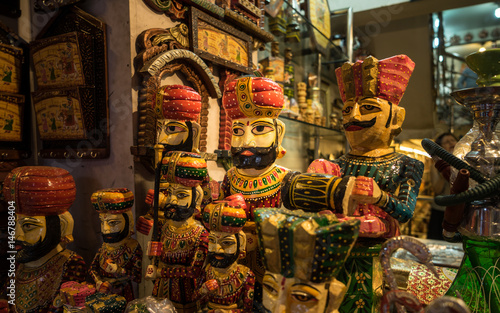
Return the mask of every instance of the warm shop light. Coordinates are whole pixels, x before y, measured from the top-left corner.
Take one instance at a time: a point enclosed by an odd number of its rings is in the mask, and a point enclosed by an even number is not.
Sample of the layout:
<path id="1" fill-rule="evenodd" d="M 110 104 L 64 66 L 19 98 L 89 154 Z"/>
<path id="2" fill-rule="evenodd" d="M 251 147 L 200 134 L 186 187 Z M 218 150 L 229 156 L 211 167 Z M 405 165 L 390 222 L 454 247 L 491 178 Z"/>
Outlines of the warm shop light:
<path id="1" fill-rule="evenodd" d="M 486 48 L 484 47 L 482 47 L 477 51 L 482 52 L 486 51 Z"/>
<path id="2" fill-rule="evenodd" d="M 496 19 L 497 18 L 500 18 L 500 7 L 496 9 L 494 14 L 495 14 Z"/>
<path id="3" fill-rule="evenodd" d="M 403 151 L 417 154 L 422 155 L 426 157 L 431 158 L 429 154 L 424 151 L 418 149 L 414 149 L 409 147 L 403 146 L 399 146 L 399 150 Z"/>

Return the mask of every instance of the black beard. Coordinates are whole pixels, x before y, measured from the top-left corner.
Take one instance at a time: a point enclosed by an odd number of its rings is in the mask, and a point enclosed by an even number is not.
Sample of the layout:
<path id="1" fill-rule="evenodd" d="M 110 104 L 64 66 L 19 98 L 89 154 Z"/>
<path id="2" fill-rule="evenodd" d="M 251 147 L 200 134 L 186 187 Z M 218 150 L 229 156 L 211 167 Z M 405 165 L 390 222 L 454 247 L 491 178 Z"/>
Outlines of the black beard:
<path id="1" fill-rule="evenodd" d="M 59 216 L 46 216 L 46 234 L 43 240 L 40 239 L 37 243 L 31 244 L 21 241 L 16 241 L 16 245 L 22 246 L 22 249 L 17 252 L 16 261 L 20 263 L 26 263 L 40 259 L 54 249 L 61 241 L 61 228 Z"/>
<path id="2" fill-rule="evenodd" d="M 125 221 L 125 226 L 122 231 L 113 233 L 106 234 L 102 234 L 103 240 L 106 243 L 116 243 L 121 241 L 128 237 L 130 232 L 129 227 L 129 218 L 127 214 L 125 213 L 121 213 L 124 217 Z"/>
<path id="3" fill-rule="evenodd" d="M 193 198 L 190 205 L 186 205 L 184 206 L 169 204 L 163 209 L 164 211 L 164 217 L 167 219 L 175 221 L 184 221 L 191 217 L 194 213 L 196 208 L 196 202 L 194 198 Z M 196 197 L 195 190 L 193 190 L 193 197 Z"/>
<path id="4" fill-rule="evenodd" d="M 236 168 L 243 169 L 253 168 L 258 170 L 263 169 L 274 163 L 277 157 L 277 146 L 276 142 L 269 147 L 254 147 L 250 148 L 236 147 L 231 147 L 231 152 L 233 164 Z M 242 155 L 240 154 L 245 151 L 249 151 L 253 153 L 253 155 L 249 156 Z"/>
<path id="5" fill-rule="evenodd" d="M 209 251 L 207 254 L 207 259 L 211 266 L 215 268 L 227 268 L 238 260 L 240 251 L 240 244 L 238 234 L 236 234 L 236 238 L 237 242 L 236 252 L 233 254 L 220 253 L 212 252 Z M 217 259 L 216 256 L 220 256 L 224 258 L 222 259 Z"/>
<path id="6" fill-rule="evenodd" d="M 185 121 L 186 125 L 188 129 L 188 135 L 187 139 L 183 142 L 177 145 L 175 145 L 163 144 L 164 148 L 164 152 L 165 154 L 168 152 L 172 151 L 176 151 L 191 152 L 193 149 L 193 134 L 192 125 L 190 121 Z"/>

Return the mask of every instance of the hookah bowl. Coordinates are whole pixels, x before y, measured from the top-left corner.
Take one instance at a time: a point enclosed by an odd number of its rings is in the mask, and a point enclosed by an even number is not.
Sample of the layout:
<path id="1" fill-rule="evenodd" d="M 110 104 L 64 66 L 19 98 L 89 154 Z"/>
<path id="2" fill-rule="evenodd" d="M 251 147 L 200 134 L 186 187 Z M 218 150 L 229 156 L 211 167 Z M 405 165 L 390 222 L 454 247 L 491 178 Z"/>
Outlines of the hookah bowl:
<path id="1" fill-rule="evenodd" d="M 464 216 L 459 229 L 462 237 L 465 255 L 455 279 L 446 295 L 461 296 L 471 309 L 472 312 L 485 312 L 500 313 L 500 190 L 498 194 L 487 198 L 467 203 Z M 500 86 L 487 86 L 460 90 L 451 93 L 455 100 L 472 111 L 475 126 L 456 146 L 455 155 L 483 174 L 485 178 L 490 179 L 500 174 L 500 141 L 494 132 L 500 117 Z"/>

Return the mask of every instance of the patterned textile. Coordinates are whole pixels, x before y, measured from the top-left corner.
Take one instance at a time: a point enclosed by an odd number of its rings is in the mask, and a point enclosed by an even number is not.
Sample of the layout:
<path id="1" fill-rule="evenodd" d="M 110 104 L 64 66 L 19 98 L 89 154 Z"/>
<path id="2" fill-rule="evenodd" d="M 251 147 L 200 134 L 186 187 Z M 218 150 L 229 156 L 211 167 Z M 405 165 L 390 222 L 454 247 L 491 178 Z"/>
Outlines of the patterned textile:
<path id="1" fill-rule="evenodd" d="M 167 224 L 165 224 L 162 229 L 161 240 L 163 244 L 163 252 L 160 258 L 160 264 L 158 268 L 161 269 L 161 277 L 155 280 L 153 292 L 153 296 L 161 298 L 167 298 L 175 303 L 184 304 L 195 302 L 194 295 L 197 288 L 208 249 L 208 233 L 203 226 L 198 225 L 190 226 L 186 229 L 174 229 Z"/>
<path id="2" fill-rule="evenodd" d="M 139 244 L 135 239 L 129 238 L 128 240 L 118 247 L 113 247 L 106 243 L 103 244 L 95 256 L 90 267 L 89 273 L 95 282 L 101 280 L 105 281 L 114 280 L 111 284 L 111 288 L 110 293 L 124 296 L 128 302 L 135 298 L 133 293 L 132 280 L 140 284 L 142 277 L 142 260 L 143 254 L 141 246 Z M 107 260 L 112 260 L 118 267 L 117 273 L 109 273 L 104 270 Z M 122 269 L 126 271 L 123 273 L 118 273 Z"/>
<path id="3" fill-rule="evenodd" d="M 219 286 L 216 292 L 207 296 L 203 301 L 202 306 L 206 306 L 207 312 L 216 312 L 215 309 L 221 309 L 225 308 L 230 309 L 230 313 L 248 313 L 252 312 L 253 298 L 255 279 L 254 275 L 247 266 L 238 265 L 229 273 L 219 274 L 211 265 L 207 265 L 202 281 L 206 281 L 214 279 L 217 280 Z"/>
<path id="4" fill-rule="evenodd" d="M 58 294 L 61 284 L 68 281 L 75 281 L 82 282 L 85 280 L 86 272 L 85 263 L 82 257 L 69 250 L 63 250 L 54 256 L 41 266 L 36 268 L 28 268 L 21 264 L 19 266 L 16 273 L 16 308 L 17 312 L 29 313 L 34 312 L 62 312 L 62 307 L 57 308 L 52 305 L 54 299 Z"/>
<path id="5" fill-rule="evenodd" d="M 277 118 L 284 106 L 284 96 L 282 88 L 277 83 L 270 79 L 262 77 L 243 77 L 232 81 L 225 87 L 223 98 L 223 106 L 226 112 L 231 119 L 252 118 Z"/>
<path id="6" fill-rule="evenodd" d="M 407 290 L 415 295 L 421 303 L 427 305 L 434 300 L 445 295 L 454 279 L 458 269 L 452 269 L 436 267 L 440 279 L 436 279 L 435 275 L 424 265 L 418 264 L 411 267 L 410 275 L 408 279 Z"/>
<path id="7" fill-rule="evenodd" d="M 404 93 L 416 64 L 406 55 L 397 55 L 386 59 L 378 60 L 371 56 L 362 61 L 360 60 L 355 63 L 344 63 L 342 67 L 336 69 L 336 74 L 342 99 L 344 103 L 348 100 L 364 97 L 377 97 L 389 101 L 394 104 L 398 105 Z"/>
<path id="8" fill-rule="evenodd" d="M 171 119 L 181 121 L 191 121 L 195 122 L 198 120 L 201 110 L 201 96 L 191 87 L 180 85 L 168 85 L 160 87 L 157 91 L 156 96 L 153 102 L 156 106 L 154 107 L 157 118 L 164 119 Z"/>

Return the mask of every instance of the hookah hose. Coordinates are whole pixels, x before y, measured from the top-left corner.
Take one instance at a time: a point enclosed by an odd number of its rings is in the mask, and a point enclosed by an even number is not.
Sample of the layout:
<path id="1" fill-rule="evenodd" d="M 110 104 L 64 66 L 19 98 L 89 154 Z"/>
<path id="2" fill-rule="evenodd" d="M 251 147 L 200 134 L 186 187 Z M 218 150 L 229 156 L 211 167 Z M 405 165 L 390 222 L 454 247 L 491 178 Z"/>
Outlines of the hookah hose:
<path id="1" fill-rule="evenodd" d="M 461 204 L 447 206 L 444 213 L 444 218 L 442 224 L 443 230 L 443 236 L 445 240 L 449 241 L 453 241 L 456 239 L 454 237 L 462 220 L 464 213 L 465 207 L 465 203 L 459 203 Z M 458 173 L 456 178 L 451 187 L 450 194 L 458 194 L 463 192 L 467 190 L 469 186 L 469 181 L 470 173 L 465 169 L 461 169 Z"/>
<path id="2" fill-rule="evenodd" d="M 422 147 L 431 155 L 436 155 L 458 170 L 465 169 L 469 171 L 471 178 L 480 184 L 473 188 L 460 193 L 446 196 L 436 196 L 435 199 L 436 204 L 444 206 L 450 206 L 457 205 L 461 203 L 470 202 L 477 200 L 481 200 L 495 195 L 500 187 L 500 175 L 497 176 L 490 180 L 488 180 L 478 171 L 442 148 L 431 140 L 426 138 L 422 140 Z"/>
<path id="3" fill-rule="evenodd" d="M 452 154 L 448 152 L 430 139 L 424 138 L 421 143 L 422 147 L 432 156 L 436 155 L 448 163 L 455 168 L 459 170 L 464 169 L 468 170 L 472 179 L 479 183 L 483 183 L 487 181 L 483 174 Z"/>

